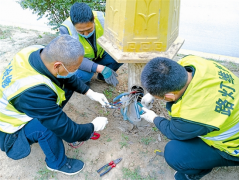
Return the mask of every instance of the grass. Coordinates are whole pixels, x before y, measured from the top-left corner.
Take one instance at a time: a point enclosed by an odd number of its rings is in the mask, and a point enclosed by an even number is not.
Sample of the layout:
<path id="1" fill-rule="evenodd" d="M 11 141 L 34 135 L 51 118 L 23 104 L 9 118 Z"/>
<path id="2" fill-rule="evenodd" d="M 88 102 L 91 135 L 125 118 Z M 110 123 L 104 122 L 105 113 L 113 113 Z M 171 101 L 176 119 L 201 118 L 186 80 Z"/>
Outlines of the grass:
<path id="1" fill-rule="evenodd" d="M 82 113 L 78 114 L 82 117 L 88 117 L 86 112 Z"/>
<path id="2" fill-rule="evenodd" d="M 58 173 L 54 172 L 53 172 L 49 170 L 45 167 L 43 168 L 42 168 L 37 172 L 38 176 L 37 175 L 34 179 L 41 180 L 54 179 L 52 178 L 57 179 L 56 174 Z"/>
<path id="3" fill-rule="evenodd" d="M 73 151 L 74 153 L 72 158 L 74 159 L 78 159 L 77 158 L 79 154 L 80 150 L 79 148 L 75 148 Z"/>
<path id="4" fill-rule="evenodd" d="M 156 178 L 150 176 L 144 177 L 140 175 L 140 169 L 139 167 L 135 169 L 131 171 L 131 170 L 127 168 L 123 168 L 122 171 L 123 175 L 123 179 L 132 180 L 156 180 Z"/>
<path id="5" fill-rule="evenodd" d="M 107 142 L 109 142 L 113 140 L 109 137 L 107 140 Z"/>
<path id="6" fill-rule="evenodd" d="M 111 113 L 109 111 L 101 110 L 99 110 L 99 113 L 102 115 L 107 116 Z"/>
<path id="7" fill-rule="evenodd" d="M 139 173 L 139 168 L 134 169 L 134 171 L 131 171 L 131 170 L 127 168 L 124 168 L 122 169 L 123 173 L 123 178 L 127 179 L 136 180 L 141 180 L 142 178 L 142 177 Z"/>
<path id="8" fill-rule="evenodd" d="M 152 127 L 152 130 L 155 132 L 159 131 L 157 127 Z"/>
<path id="9" fill-rule="evenodd" d="M 112 97 L 112 92 L 107 89 L 103 91 L 103 92 L 107 99 L 111 99 Z"/>
<path id="10" fill-rule="evenodd" d="M 127 140 L 129 140 L 128 136 L 122 133 L 122 136 L 123 140 L 129 141 Z"/>
<path id="11" fill-rule="evenodd" d="M 120 149 L 122 149 L 124 147 L 128 147 L 128 142 L 124 141 L 118 143 L 121 145 Z"/>
<path id="12" fill-rule="evenodd" d="M 11 34 L 9 30 L 2 30 L 4 31 L 0 31 L 0 39 L 6 39 L 6 38 L 10 37 Z"/>
<path id="13" fill-rule="evenodd" d="M 103 91 L 103 92 L 107 99 L 111 99 L 113 95 L 113 93 L 115 90 L 115 88 L 114 87 L 110 87 L 110 88 Z"/>
<path id="14" fill-rule="evenodd" d="M 128 136 L 122 133 L 122 141 L 118 143 L 121 145 L 120 149 L 124 148 L 122 147 L 127 147 L 128 146 L 128 142 L 129 138 Z"/>
<path id="15" fill-rule="evenodd" d="M 141 141 L 143 144 L 147 145 L 151 142 L 157 141 L 151 137 L 145 137 L 147 138 L 142 138 Z"/>

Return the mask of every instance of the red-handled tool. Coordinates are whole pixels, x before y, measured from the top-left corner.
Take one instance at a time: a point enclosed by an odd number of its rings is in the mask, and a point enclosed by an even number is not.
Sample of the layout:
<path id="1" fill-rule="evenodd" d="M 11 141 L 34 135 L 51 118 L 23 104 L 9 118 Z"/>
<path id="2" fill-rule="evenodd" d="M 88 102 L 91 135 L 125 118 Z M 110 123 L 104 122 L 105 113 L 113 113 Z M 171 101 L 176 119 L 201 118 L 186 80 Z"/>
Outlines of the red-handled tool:
<path id="1" fill-rule="evenodd" d="M 76 141 L 77 142 L 69 143 L 67 144 L 73 148 L 77 148 L 81 146 L 82 144 L 83 146 L 84 141 L 80 142 Z M 93 132 L 90 138 L 90 139 L 95 140 L 99 139 L 100 138 L 100 134 L 99 133 Z"/>
<path id="2" fill-rule="evenodd" d="M 89 139 L 96 140 L 100 138 L 100 134 L 95 132 L 94 132 L 92 137 Z"/>
<path id="3" fill-rule="evenodd" d="M 117 159 L 113 161 L 112 161 L 109 163 L 105 165 L 98 170 L 97 171 L 99 174 L 101 170 L 102 171 L 104 169 L 106 169 L 106 171 L 104 171 L 104 172 L 100 174 L 100 178 L 101 177 L 105 174 L 109 172 L 112 168 L 116 167 L 116 163 L 117 165 L 122 159 L 123 158 L 118 158 L 120 159 Z"/>

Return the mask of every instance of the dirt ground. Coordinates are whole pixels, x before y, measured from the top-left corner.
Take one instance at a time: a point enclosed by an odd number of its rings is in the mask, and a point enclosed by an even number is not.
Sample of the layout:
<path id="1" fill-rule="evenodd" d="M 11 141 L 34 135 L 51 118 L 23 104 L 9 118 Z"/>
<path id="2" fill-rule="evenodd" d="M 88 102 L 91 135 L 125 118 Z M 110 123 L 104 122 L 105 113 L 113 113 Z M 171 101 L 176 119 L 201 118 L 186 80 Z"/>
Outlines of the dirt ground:
<path id="1" fill-rule="evenodd" d="M 46 169 L 44 158 L 46 158 L 38 144 L 31 145 L 31 154 L 27 157 L 21 160 L 15 161 L 7 157 L 4 152 L 0 152 L 0 179 L 57 179 L 61 180 L 65 179 L 114 180 L 128 179 L 137 180 L 154 180 L 158 179 L 165 180 L 173 180 L 174 170 L 168 166 L 163 157 L 157 156 L 151 164 L 149 161 L 155 155 L 153 150 L 158 149 L 163 151 L 166 144 L 169 140 L 164 136 L 151 124 L 143 128 L 134 128 L 130 123 L 123 120 L 118 111 L 109 110 L 105 112 L 101 105 L 78 93 L 74 93 L 68 104 L 64 108 L 65 113 L 74 121 L 80 124 L 88 123 L 98 116 L 103 116 L 107 117 L 109 122 L 107 126 L 104 130 L 99 132 L 102 136 L 97 140 L 89 140 L 77 149 L 72 148 L 64 141 L 67 157 L 77 158 L 83 160 L 86 165 L 82 172 L 73 176 L 68 176 L 57 173 L 52 173 Z M 30 45 L 39 44 L 46 44 L 57 35 L 14 27 L 0 26 L 0 74 L 9 62 L 19 50 Z M 94 91 L 104 93 L 108 99 L 110 101 L 120 93 L 127 91 L 127 64 L 125 64 L 118 70 L 119 80 L 119 85 L 115 88 L 107 84 L 98 82 L 94 76 L 89 87 Z M 239 179 L 239 167 L 220 167 L 213 170 L 210 174 L 203 178 L 203 180 L 234 180 Z M 120 157 L 124 159 L 112 170 L 107 174 L 100 178 L 96 170 L 107 163 Z M 239 64 L 221 62 L 238 75 L 239 68 Z M 157 113 L 161 113 L 157 105 L 153 108 Z M 184 55 L 178 55 L 175 59 L 178 59 Z"/>

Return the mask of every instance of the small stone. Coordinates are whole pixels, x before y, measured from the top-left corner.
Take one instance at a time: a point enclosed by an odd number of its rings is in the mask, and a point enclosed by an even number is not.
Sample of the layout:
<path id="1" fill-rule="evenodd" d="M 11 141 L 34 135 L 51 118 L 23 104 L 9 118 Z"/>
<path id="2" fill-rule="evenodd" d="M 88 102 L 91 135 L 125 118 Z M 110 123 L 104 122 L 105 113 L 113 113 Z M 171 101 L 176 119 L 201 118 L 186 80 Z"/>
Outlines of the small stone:
<path id="1" fill-rule="evenodd" d="M 118 127 L 118 129 L 119 129 L 123 132 L 127 131 L 124 129 L 126 128 L 120 127 Z"/>
<path id="2" fill-rule="evenodd" d="M 138 127 L 138 129 L 143 131 L 144 129 L 145 131 L 145 127 Z"/>
<path id="3" fill-rule="evenodd" d="M 161 136 L 162 135 L 158 134 L 158 141 L 161 142 L 162 141 Z"/>
<path id="4" fill-rule="evenodd" d="M 128 124 L 128 129 L 127 127 L 128 131 L 132 131 L 134 127 L 134 125 L 132 124 Z"/>

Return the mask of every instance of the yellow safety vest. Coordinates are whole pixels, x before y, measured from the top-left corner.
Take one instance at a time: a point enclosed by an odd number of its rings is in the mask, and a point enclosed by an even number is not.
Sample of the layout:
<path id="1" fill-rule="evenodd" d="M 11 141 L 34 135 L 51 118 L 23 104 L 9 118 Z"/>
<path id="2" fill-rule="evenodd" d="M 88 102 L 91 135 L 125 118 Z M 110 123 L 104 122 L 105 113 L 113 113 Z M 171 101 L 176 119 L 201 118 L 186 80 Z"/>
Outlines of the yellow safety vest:
<path id="1" fill-rule="evenodd" d="M 65 92 L 48 78 L 47 76 L 41 74 L 34 69 L 29 63 L 29 57 L 32 52 L 37 50 L 44 46 L 32 46 L 25 48 L 16 54 L 13 59 L 8 65 L 5 70 L 0 77 L 0 131 L 8 133 L 13 133 L 17 131 L 23 127 L 29 121 L 33 118 L 28 116 L 24 113 L 19 112 L 11 103 L 11 100 L 15 98 L 25 91 L 33 87 L 41 85 L 45 85 L 52 89 L 56 93 L 58 97 L 56 103 L 60 106 L 65 99 Z"/>
<path id="2" fill-rule="evenodd" d="M 237 77 L 225 67 L 213 61 L 206 60 L 202 58 L 193 56 L 188 56 L 177 62 L 183 66 L 191 66 L 195 68 L 195 73 L 193 78 L 182 97 L 171 107 L 171 114 L 172 118 L 182 118 L 182 120 L 188 120 L 189 122 L 214 128 L 217 129 L 205 135 L 199 137 L 207 144 L 227 153 L 233 156 L 239 156 L 239 78 Z"/>
<path id="3" fill-rule="evenodd" d="M 83 45 L 85 53 L 84 57 L 85 57 L 92 60 L 99 57 L 103 57 L 102 56 L 104 52 L 104 49 L 97 43 L 97 39 L 103 35 L 104 31 L 104 16 L 103 12 L 97 11 L 93 11 L 94 17 L 95 18 L 94 20 L 96 37 L 97 55 L 96 57 L 92 46 L 90 44 L 85 38 L 79 35 L 71 21 L 70 17 L 65 20 L 61 25 L 66 27 L 67 28 L 70 35 L 76 39 L 79 39 L 79 42 Z"/>

